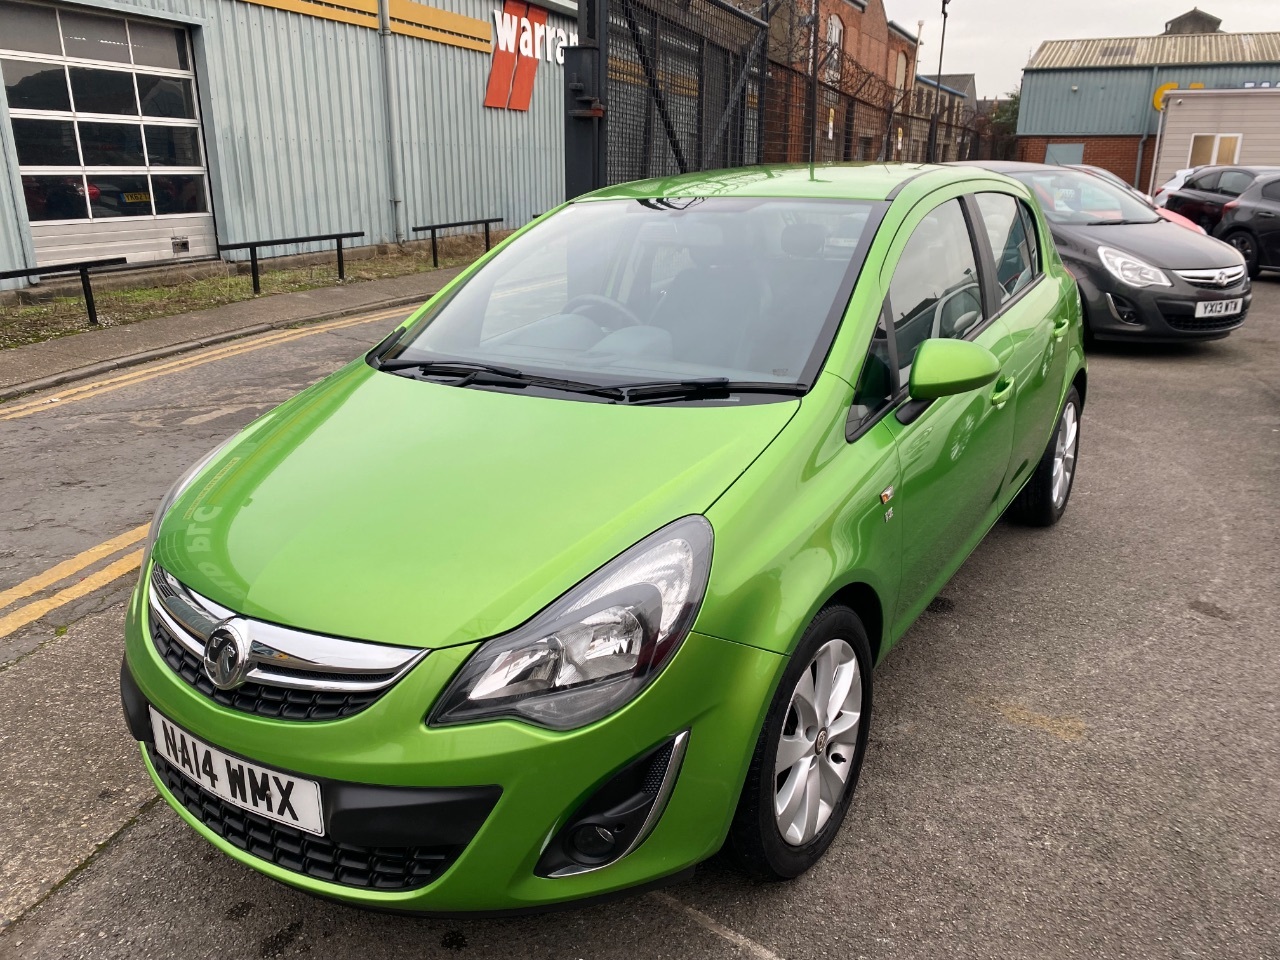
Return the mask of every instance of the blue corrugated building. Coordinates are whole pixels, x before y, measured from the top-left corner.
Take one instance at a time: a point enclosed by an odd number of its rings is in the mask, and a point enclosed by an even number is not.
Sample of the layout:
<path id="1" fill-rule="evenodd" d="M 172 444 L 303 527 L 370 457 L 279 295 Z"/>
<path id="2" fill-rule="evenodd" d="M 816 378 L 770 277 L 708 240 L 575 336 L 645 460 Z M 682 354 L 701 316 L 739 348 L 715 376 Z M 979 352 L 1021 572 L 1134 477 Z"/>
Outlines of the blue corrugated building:
<path id="1" fill-rule="evenodd" d="M 1084 163 L 1106 168 L 1132 183 L 1146 185 L 1149 179 L 1165 92 L 1175 89 L 1280 87 L 1280 32 L 1253 33 L 1187 32 L 1215 28 L 1218 21 L 1196 9 L 1166 24 L 1166 33 L 1158 36 L 1045 41 L 1024 70 L 1018 123 L 1019 159 L 1034 162 Z"/>
<path id="2" fill-rule="evenodd" d="M 216 244 L 363 230 L 365 244 L 406 240 L 413 225 L 500 216 L 516 227 L 563 198 L 563 47 L 576 41 L 575 3 L 560 0 L 429 0 L 89 0 L 76 4 L 0 0 L 0 67 L 6 95 L 0 99 L 0 271 L 124 254 L 133 262 L 216 255 Z M 271 255 L 314 249 L 315 245 L 272 250 Z"/>

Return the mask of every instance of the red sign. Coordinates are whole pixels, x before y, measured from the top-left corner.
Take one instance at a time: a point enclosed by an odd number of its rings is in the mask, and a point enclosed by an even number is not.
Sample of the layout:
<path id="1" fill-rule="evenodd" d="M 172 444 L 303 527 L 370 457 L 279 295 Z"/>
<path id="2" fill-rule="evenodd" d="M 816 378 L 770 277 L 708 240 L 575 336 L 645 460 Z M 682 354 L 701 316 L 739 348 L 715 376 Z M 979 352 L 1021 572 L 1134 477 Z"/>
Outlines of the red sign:
<path id="1" fill-rule="evenodd" d="M 484 105 L 493 108 L 527 111 L 531 103 L 534 81 L 540 59 L 563 65 L 564 59 L 563 47 L 577 43 L 576 31 L 569 31 L 548 25 L 548 11 L 544 8 L 517 0 L 504 0 L 503 10 L 493 12 L 495 43 Z"/>

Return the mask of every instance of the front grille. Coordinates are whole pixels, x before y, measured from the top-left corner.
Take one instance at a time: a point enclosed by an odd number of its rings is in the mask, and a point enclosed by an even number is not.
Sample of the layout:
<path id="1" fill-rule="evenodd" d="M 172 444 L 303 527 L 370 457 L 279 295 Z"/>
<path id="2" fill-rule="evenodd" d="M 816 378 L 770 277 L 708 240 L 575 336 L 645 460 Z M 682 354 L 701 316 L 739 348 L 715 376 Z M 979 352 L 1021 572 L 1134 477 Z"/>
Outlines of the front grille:
<path id="1" fill-rule="evenodd" d="M 1239 313 L 1229 316 L 1198 318 L 1191 316 L 1166 315 L 1165 319 L 1169 325 L 1175 329 L 1191 332 L 1202 331 L 1214 331 L 1228 329 L 1238 325 L 1243 322 L 1243 314 Z"/>
<path id="2" fill-rule="evenodd" d="M 362 711 L 378 699 L 386 690 L 355 692 L 318 691 L 274 686 L 248 682 L 233 690 L 221 690 L 214 686 L 206 674 L 201 660 L 188 650 L 153 613 L 150 619 L 151 635 L 158 653 L 181 679 L 204 695 L 222 706 L 262 716 L 295 721 L 319 721 L 340 719 Z"/>
<path id="3" fill-rule="evenodd" d="M 1241 266 L 1217 269 L 1177 270 L 1173 271 L 1176 275 L 1189 284 L 1202 287 L 1222 289 L 1233 286 L 1241 282 L 1245 276 L 1245 267 Z"/>
<path id="4" fill-rule="evenodd" d="M 436 879 L 459 855 L 461 847 L 364 847 L 341 843 L 291 828 L 234 806 L 187 779 L 154 750 L 148 747 L 148 755 L 162 782 L 183 806 L 213 832 L 247 853 L 296 873 L 350 887 L 388 891 L 409 890 L 422 887 Z"/>

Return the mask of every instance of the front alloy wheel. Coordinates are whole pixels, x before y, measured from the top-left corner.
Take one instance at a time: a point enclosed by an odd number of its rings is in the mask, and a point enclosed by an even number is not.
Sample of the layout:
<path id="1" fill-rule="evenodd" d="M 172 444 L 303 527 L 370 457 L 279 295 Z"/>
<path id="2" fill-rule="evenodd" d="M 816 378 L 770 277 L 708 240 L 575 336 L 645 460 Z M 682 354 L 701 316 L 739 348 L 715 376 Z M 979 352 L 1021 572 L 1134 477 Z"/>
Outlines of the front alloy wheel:
<path id="1" fill-rule="evenodd" d="M 871 702 L 871 658 L 869 641 L 858 617 L 848 607 L 832 606 L 821 610 L 804 634 L 782 677 L 760 734 L 730 832 L 729 849 L 747 871 L 763 879 L 780 880 L 796 877 L 817 862 L 833 841 L 848 809 L 866 748 Z"/>
<path id="2" fill-rule="evenodd" d="M 844 639 L 834 639 L 823 645 L 802 674 L 793 691 L 775 761 L 775 785 L 774 810 L 779 831 L 787 843 L 799 847 L 811 841 L 826 824 L 843 796 L 856 749 L 861 714 L 862 692 L 860 669 L 852 648 Z"/>
<path id="3" fill-rule="evenodd" d="M 1076 472 L 1082 402 L 1075 386 L 1069 389 L 1063 404 L 1056 427 L 1042 458 L 1024 487 L 1009 507 L 1010 519 L 1032 526 L 1050 526 L 1058 522 L 1065 510 L 1072 490 Z"/>
<path id="4" fill-rule="evenodd" d="M 1236 231 L 1226 236 L 1225 240 L 1239 251 L 1245 262 L 1246 270 L 1250 279 L 1256 279 L 1260 271 L 1260 262 L 1256 243 L 1252 235 L 1243 231 Z"/>

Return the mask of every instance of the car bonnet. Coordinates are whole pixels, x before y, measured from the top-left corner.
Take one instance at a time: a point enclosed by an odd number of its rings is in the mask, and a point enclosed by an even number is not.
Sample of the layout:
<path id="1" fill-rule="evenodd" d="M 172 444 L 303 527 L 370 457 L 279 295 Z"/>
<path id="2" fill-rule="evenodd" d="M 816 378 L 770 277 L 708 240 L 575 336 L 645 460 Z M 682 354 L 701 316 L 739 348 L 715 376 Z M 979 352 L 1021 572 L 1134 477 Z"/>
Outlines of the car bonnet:
<path id="1" fill-rule="evenodd" d="M 800 406 L 797 400 L 746 404 L 628 406 L 446 386 L 380 373 L 360 362 L 286 402 L 216 457 L 177 500 L 162 523 L 153 556 L 190 589 L 244 615 L 313 632 L 405 645 L 439 648 L 509 631 L 627 547 L 680 516 L 704 512 L 778 434 Z"/>

